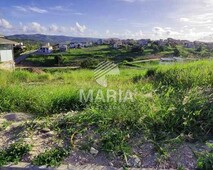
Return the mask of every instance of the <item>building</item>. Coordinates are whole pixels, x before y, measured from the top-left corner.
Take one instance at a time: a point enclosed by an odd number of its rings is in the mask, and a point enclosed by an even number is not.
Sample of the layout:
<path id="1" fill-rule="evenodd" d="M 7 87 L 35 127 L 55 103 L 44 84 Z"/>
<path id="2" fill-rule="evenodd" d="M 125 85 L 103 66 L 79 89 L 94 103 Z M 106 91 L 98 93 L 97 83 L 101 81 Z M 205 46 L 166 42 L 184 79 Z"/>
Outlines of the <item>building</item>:
<path id="1" fill-rule="evenodd" d="M 11 70 L 15 68 L 14 55 L 13 48 L 16 43 L 17 45 L 17 42 L 9 40 L 4 38 L 5 37 L 0 35 L 0 69 L 6 69 Z"/>
<path id="2" fill-rule="evenodd" d="M 149 44 L 150 40 L 148 39 L 140 39 L 142 40 L 138 40 L 138 44 L 142 46 L 145 46 Z"/>
<path id="3" fill-rule="evenodd" d="M 53 52 L 53 47 L 48 43 L 46 45 L 39 47 L 41 48 L 37 51 L 40 53 L 43 54 L 49 54 Z"/>
<path id="4" fill-rule="evenodd" d="M 62 52 L 66 52 L 68 49 L 68 45 L 66 44 L 59 44 L 59 51 Z"/>
<path id="5" fill-rule="evenodd" d="M 82 43 L 81 43 L 74 42 L 70 43 L 70 48 L 82 48 L 83 47 Z"/>
<path id="6" fill-rule="evenodd" d="M 122 47 L 123 45 L 122 41 L 117 41 L 111 46 L 116 49 L 117 49 Z"/>
<path id="7" fill-rule="evenodd" d="M 104 41 L 103 39 L 99 39 L 98 41 L 97 39 L 97 44 L 100 45 L 102 45 Z"/>

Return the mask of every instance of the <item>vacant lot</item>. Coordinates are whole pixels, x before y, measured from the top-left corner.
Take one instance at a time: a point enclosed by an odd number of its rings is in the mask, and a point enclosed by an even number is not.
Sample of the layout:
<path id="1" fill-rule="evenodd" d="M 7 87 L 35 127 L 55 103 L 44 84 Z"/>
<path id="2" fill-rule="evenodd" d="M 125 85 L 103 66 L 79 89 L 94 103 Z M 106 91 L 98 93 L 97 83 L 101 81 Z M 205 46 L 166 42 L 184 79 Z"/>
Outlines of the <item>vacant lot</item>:
<path id="1" fill-rule="evenodd" d="M 147 66 L 143 69 L 120 69 L 120 75 L 116 75 L 107 77 L 108 83 L 108 87 L 104 88 L 98 85 L 94 78 L 94 74 L 92 70 L 81 70 L 71 71 L 67 70 L 63 72 L 56 70 L 39 70 L 33 72 L 23 71 L 8 72 L 0 71 L 0 111 L 5 113 L 1 115 L 2 124 L 1 131 L 2 135 L 9 141 L 15 141 L 17 146 L 8 146 L 3 144 L 0 156 L 0 165 L 22 160 L 34 163 L 32 164 L 57 166 L 61 162 L 71 162 L 75 159 L 83 163 L 93 163 L 118 167 L 139 167 L 184 168 L 193 169 L 197 167 L 211 169 L 212 165 L 212 153 L 213 95 L 213 60 L 200 61 L 162 66 L 156 65 Z M 20 119 L 18 125 L 16 119 L 10 120 L 5 117 L 6 113 L 12 112 L 22 112 L 30 114 L 26 119 Z M 93 90 L 93 100 L 81 100 L 80 90 L 87 94 Z M 11 150 L 19 154 L 17 159 L 6 159 Z M 109 90 L 116 92 L 116 98 L 107 96 Z M 8 138 L 4 136 L 15 129 L 17 130 L 16 137 L 10 134 Z M 44 149 L 38 150 L 36 141 L 42 143 L 39 148 L 45 145 Z M 21 148 L 18 151 L 13 148 Z M 126 97 L 128 91 L 130 96 Z"/>

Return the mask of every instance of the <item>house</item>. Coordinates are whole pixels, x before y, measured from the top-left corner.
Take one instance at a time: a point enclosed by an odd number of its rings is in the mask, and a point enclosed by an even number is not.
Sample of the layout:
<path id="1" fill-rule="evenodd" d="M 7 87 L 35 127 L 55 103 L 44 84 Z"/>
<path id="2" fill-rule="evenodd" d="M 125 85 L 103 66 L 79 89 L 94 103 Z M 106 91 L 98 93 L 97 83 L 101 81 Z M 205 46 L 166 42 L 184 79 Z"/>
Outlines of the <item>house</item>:
<path id="1" fill-rule="evenodd" d="M 122 41 L 117 41 L 112 45 L 113 47 L 113 48 L 117 49 L 122 47 L 123 44 Z"/>
<path id="2" fill-rule="evenodd" d="M 102 45 L 104 41 L 103 39 L 99 39 L 98 41 L 97 39 L 97 44 L 100 45 Z"/>
<path id="3" fill-rule="evenodd" d="M 91 42 L 82 42 L 82 46 L 86 48 L 87 47 L 89 47 L 93 45 L 93 43 Z"/>
<path id="4" fill-rule="evenodd" d="M 82 43 L 79 43 L 73 42 L 71 43 L 70 44 L 70 48 L 79 48 L 83 47 Z"/>
<path id="5" fill-rule="evenodd" d="M 76 43 L 72 43 L 74 42 L 70 43 L 70 48 L 76 48 Z"/>
<path id="6" fill-rule="evenodd" d="M 59 44 L 59 51 L 64 52 L 66 52 L 68 49 L 68 45 L 66 44 Z"/>
<path id="7" fill-rule="evenodd" d="M 111 39 L 104 39 L 103 44 L 106 45 L 110 45 L 110 43 Z"/>
<path id="8" fill-rule="evenodd" d="M 40 47 L 40 50 L 39 48 L 38 53 L 45 54 L 49 54 L 53 52 L 53 47 L 48 43 L 45 45 Z"/>
<path id="9" fill-rule="evenodd" d="M 186 40 L 184 41 L 183 42 L 183 46 L 186 48 L 194 48 L 195 47 L 193 42 L 191 42 Z"/>
<path id="10" fill-rule="evenodd" d="M 150 41 L 149 39 L 140 39 L 142 40 L 138 40 L 138 44 L 142 46 L 148 45 Z"/>
<path id="11" fill-rule="evenodd" d="M 59 51 L 59 48 L 60 44 L 54 44 L 53 47 L 53 51 Z"/>
<path id="12" fill-rule="evenodd" d="M 4 38 L 5 37 L 0 35 L 0 68 L 3 69 L 13 70 L 15 67 L 14 57 L 13 48 L 14 45 L 18 43 L 17 42 L 9 40 Z"/>

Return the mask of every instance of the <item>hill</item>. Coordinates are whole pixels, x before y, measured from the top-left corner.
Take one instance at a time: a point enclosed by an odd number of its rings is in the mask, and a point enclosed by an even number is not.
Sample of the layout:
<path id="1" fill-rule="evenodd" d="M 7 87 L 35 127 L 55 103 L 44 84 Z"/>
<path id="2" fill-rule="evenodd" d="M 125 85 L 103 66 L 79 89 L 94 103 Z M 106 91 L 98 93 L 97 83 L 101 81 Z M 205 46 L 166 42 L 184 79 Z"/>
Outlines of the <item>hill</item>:
<path id="1" fill-rule="evenodd" d="M 60 43 L 69 41 L 70 42 L 85 42 L 94 41 L 92 42 L 99 40 L 96 38 L 90 38 L 78 37 L 74 37 L 55 35 L 51 35 L 35 34 L 19 34 L 15 35 L 12 35 L 5 37 L 11 40 L 15 40 L 26 41 L 26 40 L 39 42 L 44 43 Z"/>

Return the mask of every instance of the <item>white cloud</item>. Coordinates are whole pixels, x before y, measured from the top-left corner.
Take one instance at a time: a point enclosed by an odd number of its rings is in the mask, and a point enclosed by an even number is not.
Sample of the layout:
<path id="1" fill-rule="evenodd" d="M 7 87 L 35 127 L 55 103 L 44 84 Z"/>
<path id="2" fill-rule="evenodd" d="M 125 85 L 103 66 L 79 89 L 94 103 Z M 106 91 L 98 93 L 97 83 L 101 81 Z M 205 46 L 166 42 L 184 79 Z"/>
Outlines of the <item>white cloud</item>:
<path id="1" fill-rule="evenodd" d="M 34 6 L 14 6 L 18 11 L 27 12 L 31 12 L 43 14 L 43 13 L 47 13 L 48 11 L 44 9 L 39 8 Z"/>
<path id="2" fill-rule="evenodd" d="M 111 38 L 115 38 L 130 39 L 140 39 L 144 38 L 144 34 L 142 30 L 136 31 L 137 32 L 133 31 L 127 30 L 119 32 L 120 33 L 114 32 L 109 31 L 111 30 L 106 30 L 105 34 L 103 35 L 102 36 L 102 37 Z"/>
<path id="3" fill-rule="evenodd" d="M 3 18 L 1 19 L 0 20 L 0 28 L 7 29 L 11 29 L 12 27 L 13 26 L 9 23 L 10 22 Z"/>
<path id="4" fill-rule="evenodd" d="M 110 30 L 106 30 L 106 35 L 109 35 L 110 34 Z"/>
<path id="5" fill-rule="evenodd" d="M 59 13 L 66 13 L 72 11 L 72 7 L 71 9 L 70 5 L 63 6 L 59 5 L 55 6 L 53 6 L 48 8 L 50 11 L 55 13 L 56 11 L 57 15 Z"/>
<path id="6" fill-rule="evenodd" d="M 47 13 L 48 11 L 47 10 L 36 7 L 29 7 L 29 9 L 30 11 L 42 14 L 43 13 Z"/>
<path id="7" fill-rule="evenodd" d="M 53 24 L 48 26 L 44 26 L 37 22 L 33 22 L 25 25 L 22 23 L 20 23 L 20 30 L 24 33 L 37 33 L 52 34 L 56 34 L 73 35 L 83 35 L 83 34 L 87 28 L 86 27 L 85 25 L 81 25 L 77 22 L 75 26 L 71 27 L 57 26 L 59 25 Z"/>
<path id="8" fill-rule="evenodd" d="M 152 29 L 152 33 L 153 31 L 154 35 L 152 35 L 153 40 L 154 39 L 169 38 L 179 38 L 181 34 L 177 31 L 176 31 L 169 27 L 161 28 L 163 27 L 155 27 Z"/>
<path id="9" fill-rule="evenodd" d="M 52 32 L 58 32 L 59 31 L 59 27 L 57 25 L 53 24 L 49 27 L 49 31 Z"/>
<path id="10" fill-rule="evenodd" d="M 175 28 L 181 35 L 176 36 L 184 39 L 195 40 L 202 39 L 202 37 L 208 35 L 212 34 L 212 32 L 211 28 L 213 28 L 213 11 L 212 13 L 213 5 L 213 0 L 181 0 L 185 2 L 179 6 L 179 9 L 173 12 L 170 16 L 174 16 L 170 19 L 173 19 L 176 24 Z"/>
<path id="11" fill-rule="evenodd" d="M 76 30 L 81 33 L 84 33 L 87 28 L 85 25 L 80 25 L 77 21 L 76 23 Z"/>
<path id="12" fill-rule="evenodd" d="M 75 12 L 72 14 L 82 16 L 86 14 L 79 12 Z"/>
<path id="13" fill-rule="evenodd" d="M 180 21 L 183 22 L 188 22 L 189 20 L 189 18 L 180 18 Z"/>
<path id="14" fill-rule="evenodd" d="M 53 6 L 55 7 L 50 7 L 51 10 L 64 11 L 66 9 L 64 7 L 60 6 Z"/>
<path id="15" fill-rule="evenodd" d="M 13 6 L 18 10 L 23 12 L 27 12 L 28 11 L 27 8 L 26 8 L 22 6 Z"/>
<path id="16" fill-rule="evenodd" d="M 46 33 L 47 30 L 46 27 L 45 27 L 40 24 L 36 22 L 33 22 L 27 25 L 23 25 L 22 28 L 23 32 L 26 33 Z"/>

